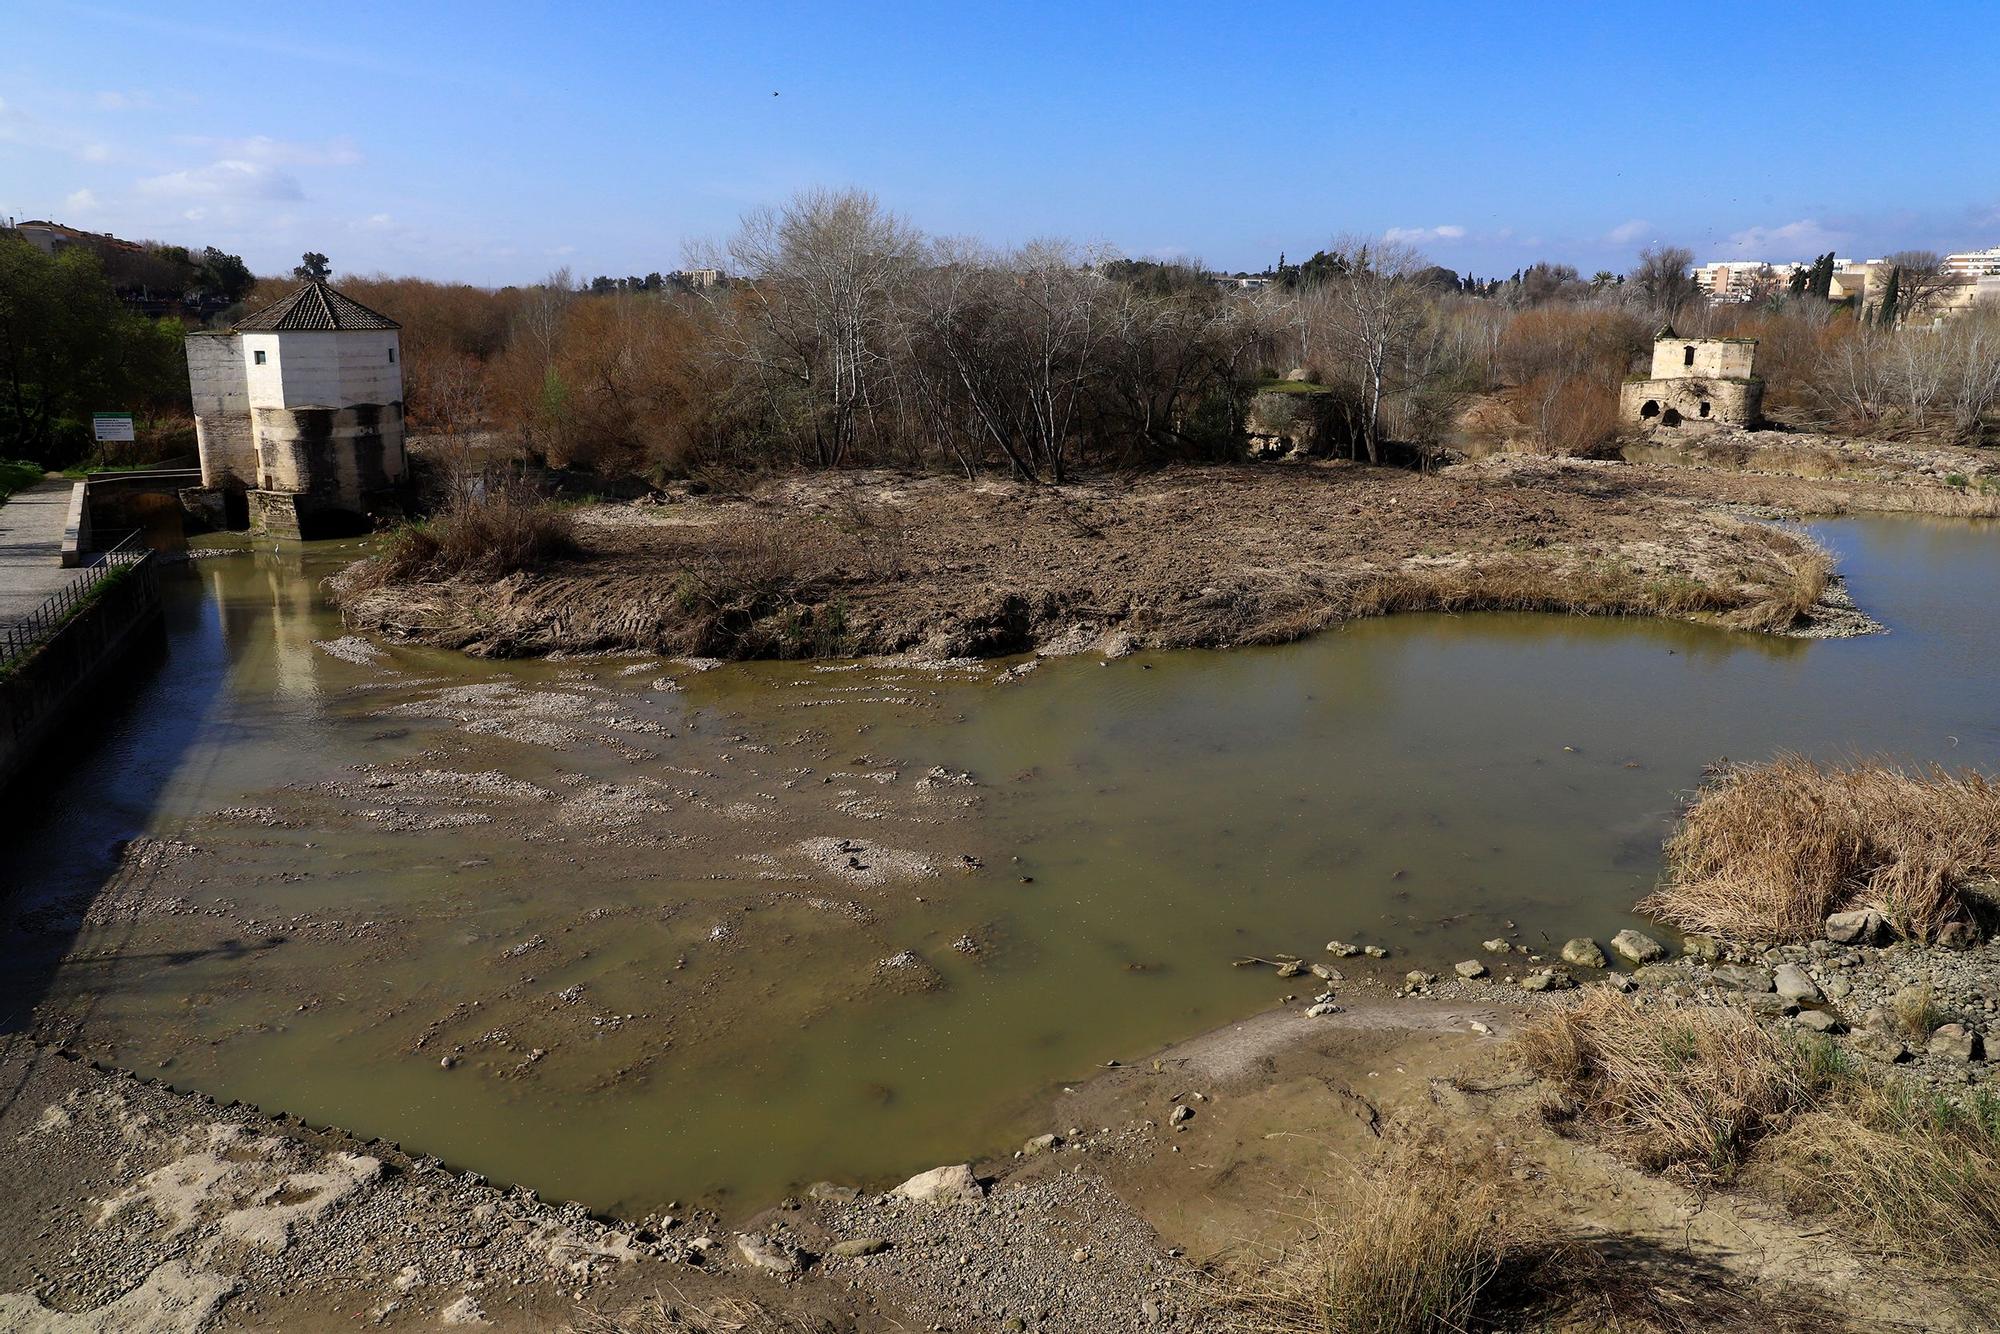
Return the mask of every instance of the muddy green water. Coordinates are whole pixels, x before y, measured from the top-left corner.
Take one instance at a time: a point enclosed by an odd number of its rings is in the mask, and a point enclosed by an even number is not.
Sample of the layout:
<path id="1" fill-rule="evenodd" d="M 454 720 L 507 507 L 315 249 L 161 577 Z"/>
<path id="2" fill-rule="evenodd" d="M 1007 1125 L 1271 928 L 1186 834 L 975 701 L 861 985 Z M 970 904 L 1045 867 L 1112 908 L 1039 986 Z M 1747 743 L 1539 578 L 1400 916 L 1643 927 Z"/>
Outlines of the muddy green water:
<path id="1" fill-rule="evenodd" d="M 143 834 L 221 848 L 170 949 L 125 922 L 9 928 L 15 959 L 67 949 L 64 962 L 12 971 L 0 1000 L 0 1029 L 29 1027 L 36 1006 L 126 1063 L 210 1092 L 381 1136 L 553 1196 L 636 1212 L 701 1197 L 749 1208 L 815 1178 L 873 1181 L 1007 1147 L 1041 1128 L 1063 1082 L 1273 1004 L 1292 985 L 1228 963 L 1238 955 L 1317 951 L 1330 936 L 1390 946 L 1394 971 L 1466 958 L 1510 921 L 1528 943 L 1615 932 L 1653 879 L 1676 803 L 1713 760 L 1802 752 L 1999 765 L 2000 529 L 1898 518 L 1820 524 L 1856 596 L 1892 633 L 1844 642 L 1777 641 L 1686 626 L 1507 615 L 1373 620 L 1285 648 L 1052 661 L 1005 685 L 993 666 L 947 674 L 754 665 L 697 672 L 603 664 L 494 664 L 399 649 L 377 664 L 346 663 L 313 645 L 340 632 L 314 582 L 341 562 L 337 550 L 201 561 L 172 587 L 172 658 L 94 738 L 8 855 L 18 911 L 107 881 L 119 841 Z M 558 692 L 582 680 L 625 714 L 676 734 L 646 739 L 652 753 L 486 739 L 483 766 L 547 788 L 671 778 L 678 746 L 740 734 L 750 747 L 725 763 L 764 766 L 744 792 L 777 801 L 795 768 L 783 747 L 810 726 L 833 747 L 976 775 L 980 806 L 936 823 L 931 850 L 977 849 L 987 871 L 855 890 L 875 916 L 853 932 L 792 901 L 721 917 L 714 862 L 645 835 L 673 811 L 574 838 L 520 838 L 507 819 L 454 828 L 216 826 L 214 812 L 264 805 L 367 764 L 408 764 L 457 735 L 447 721 L 386 711 L 464 683 Z M 423 1024 L 472 998 L 522 1032 L 558 1033 L 545 1066 L 506 1078 L 474 1062 L 446 1071 L 420 1042 Z M 886 951 L 920 952 L 943 985 L 907 995 L 854 988 Z M 689 1023 L 647 1051 L 617 1017 L 680 1007 Z M 863 816 L 815 816 L 793 834 L 898 840 Z M 370 919 L 394 923 L 395 945 L 376 949 L 351 928 Z M 260 923 L 204 935 L 204 904 Z M 504 947 L 540 936 L 553 941 L 545 967 Z M 573 1013 L 548 995 L 575 985 L 587 997 Z M 753 943 L 728 955 L 718 930 Z"/>

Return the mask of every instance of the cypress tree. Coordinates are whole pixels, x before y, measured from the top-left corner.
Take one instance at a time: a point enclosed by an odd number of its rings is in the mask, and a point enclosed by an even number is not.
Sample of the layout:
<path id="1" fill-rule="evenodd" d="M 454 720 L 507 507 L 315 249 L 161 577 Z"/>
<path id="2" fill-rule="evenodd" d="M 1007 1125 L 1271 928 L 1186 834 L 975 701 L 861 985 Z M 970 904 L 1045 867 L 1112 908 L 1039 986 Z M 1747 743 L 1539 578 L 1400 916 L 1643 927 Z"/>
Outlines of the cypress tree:
<path id="1" fill-rule="evenodd" d="M 1897 323 L 1900 292 L 1900 267 L 1892 267 L 1891 271 L 1878 312 L 1878 325 L 1887 328 L 1893 328 Z"/>

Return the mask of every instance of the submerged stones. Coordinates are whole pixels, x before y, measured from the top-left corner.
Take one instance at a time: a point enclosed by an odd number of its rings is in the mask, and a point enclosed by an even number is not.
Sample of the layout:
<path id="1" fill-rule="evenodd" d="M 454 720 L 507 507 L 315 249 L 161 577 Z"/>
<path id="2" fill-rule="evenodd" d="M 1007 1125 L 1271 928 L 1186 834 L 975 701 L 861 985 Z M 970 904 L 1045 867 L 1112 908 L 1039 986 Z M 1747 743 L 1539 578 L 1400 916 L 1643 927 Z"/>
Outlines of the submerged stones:
<path id="1" fill-rule="evenodd" d="M 1562 947 L 1560 953 L 1565 962 L 1579 967 L 1604 968 L 1608 961 L 1601 948 L 1589 937 L 1569 939 Z"/>
<path id="2" fill-rule="evenodd" d="M 1620 931 L 1613 937 L 1611 944 L 1612 951 L 1636 966 L 1657 961 L 1666 957 L 1666 951 L 1660 942 L 1641 932 L 1628 928 Z"/>

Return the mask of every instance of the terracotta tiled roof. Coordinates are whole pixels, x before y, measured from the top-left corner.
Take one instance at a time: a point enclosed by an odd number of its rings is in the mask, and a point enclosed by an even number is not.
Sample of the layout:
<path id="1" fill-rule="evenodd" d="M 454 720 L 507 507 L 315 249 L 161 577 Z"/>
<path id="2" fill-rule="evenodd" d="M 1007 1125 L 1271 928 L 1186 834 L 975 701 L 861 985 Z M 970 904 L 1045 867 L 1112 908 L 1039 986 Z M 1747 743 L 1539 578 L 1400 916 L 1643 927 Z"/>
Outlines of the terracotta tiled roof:
<path id="1" fill-rule="evenodd" d="M 280 300 L 242 318 L 234 326 L 238 331 L 339 330 L 392 330 L 400 327 L 397 323 L 335 291 L 325 281 L 310 281 Z"/>

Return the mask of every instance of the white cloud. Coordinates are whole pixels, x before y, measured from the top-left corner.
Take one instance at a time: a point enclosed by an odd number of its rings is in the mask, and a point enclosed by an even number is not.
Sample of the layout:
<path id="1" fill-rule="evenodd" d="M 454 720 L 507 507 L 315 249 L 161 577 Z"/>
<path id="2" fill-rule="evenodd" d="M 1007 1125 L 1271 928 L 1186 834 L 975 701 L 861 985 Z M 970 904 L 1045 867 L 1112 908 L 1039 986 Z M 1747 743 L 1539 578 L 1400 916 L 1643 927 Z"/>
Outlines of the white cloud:
<path id="1" fill-rule="evenodd" d="M 65 196 L 65 207 L 72 213 L 92 212 L 100 208 L 100 202 L 92 190 L 85 187 Z"/>
<path id="2" fill-rule="evenodd" d="M 1643 219 L 1632 219 L 1618 225 L 1607 232 L 1604 239 L 1607 244 L 1620 245 L 1627 245 L 1647 238 L 1652 229 L 1652 223 Z"/>
<path id="3" fill-rule="evenodd" d="M 1420 244 L 1427 241 L 1463 239 L 1467 234 L 1467 228 L 1456 224 L 1446 224 L 1425 228 L 1390 228 L 1384 234 L 1385 239 L 1395 243 Z"/>
<path id="4" fill-rule="evenodd" d="M 364 159 L 353 141 L 346 137 L 338 137 L 321 142 L 289 141 L 260 135 L 240 139 L 220 138 L 204 136 L 183 136 L 176 141 L 186 146 L 206 149 L 221 159 L 249 162 L 272 166 L 310 167 L 349 166 L 358 164 Z"/>
<path id="5" fill-rule="evenodd" d="M 207 198 L 276 201 L 301 200 L 304 196 L 299 183 L 290 174 L 267 164 L 237 159 L 223 159 L 203 167 L 172 172 L 139 181 L 142 192 L 158 196 L 197 199 Z"/>
<path id="6" fill-rule="evenodd" d="M 1754 226 L 1731 234 L 1724 246 L 1729 258 L 1758 259 L 1780 262 L 1806 259 L 1824 252 L 1841 250 L 1847 243 L 1847 235 L 1825 228 L 1816 220 L 1804 219 L 1773 227 Z"/>

